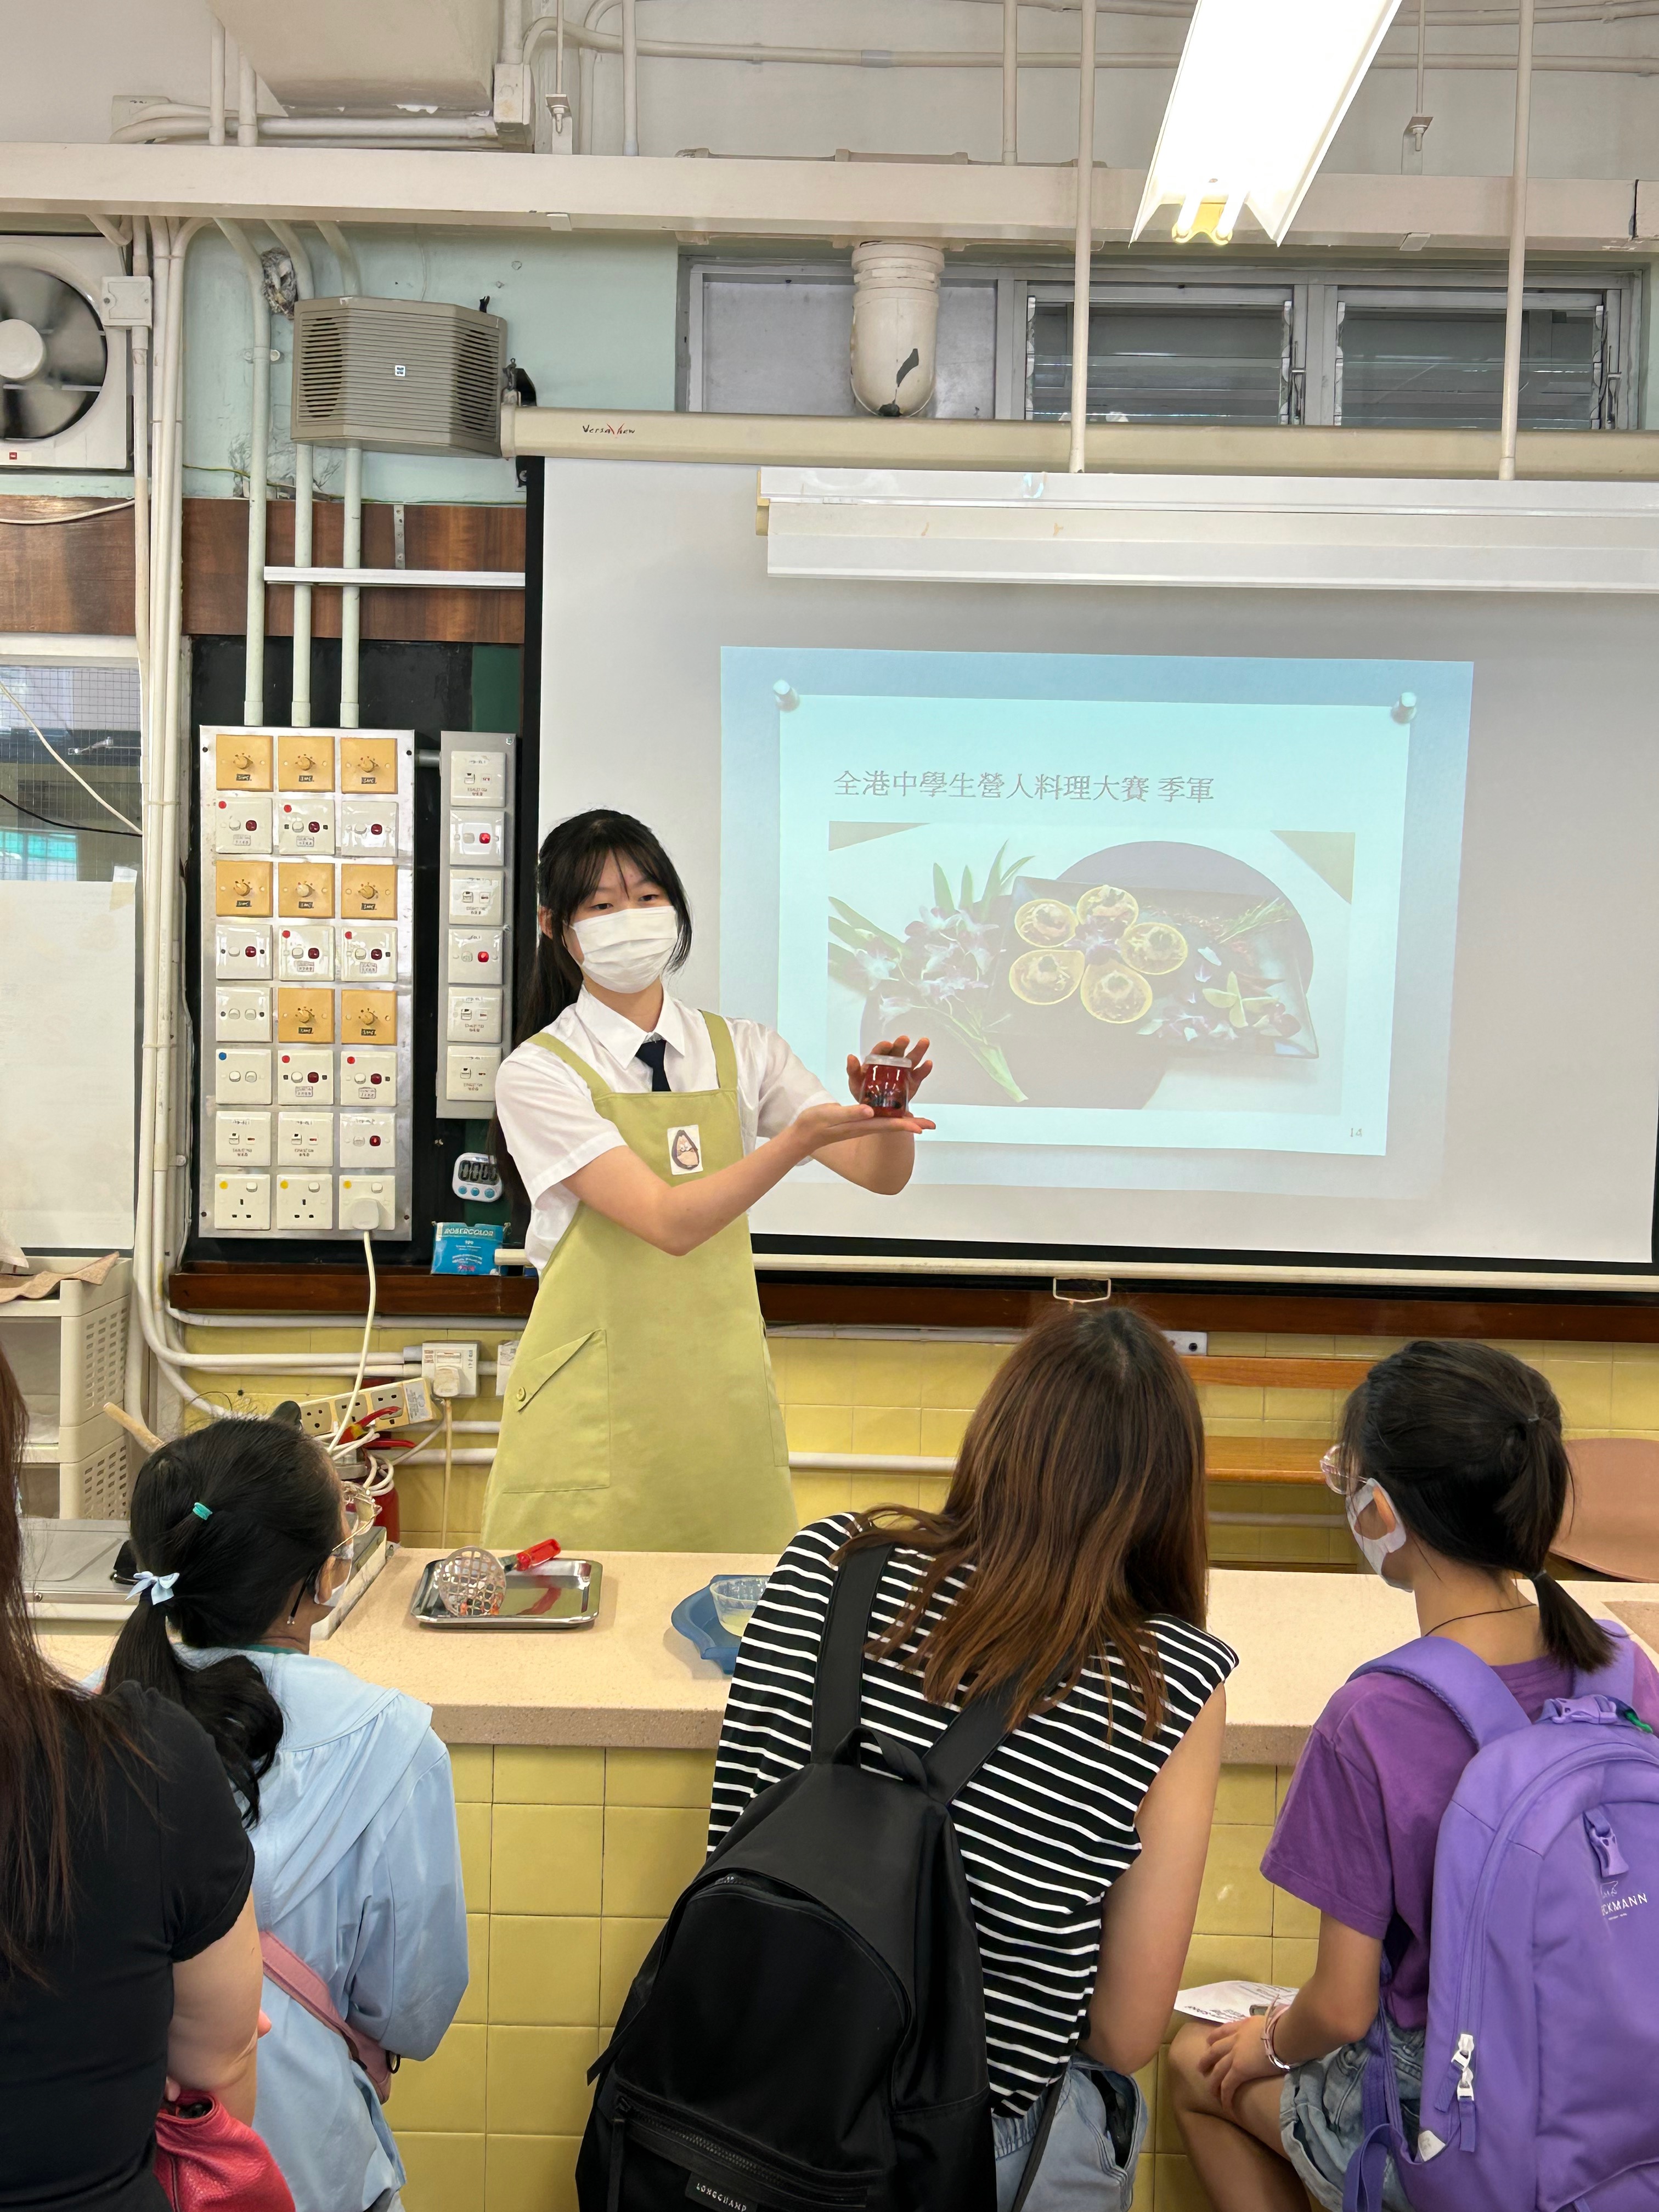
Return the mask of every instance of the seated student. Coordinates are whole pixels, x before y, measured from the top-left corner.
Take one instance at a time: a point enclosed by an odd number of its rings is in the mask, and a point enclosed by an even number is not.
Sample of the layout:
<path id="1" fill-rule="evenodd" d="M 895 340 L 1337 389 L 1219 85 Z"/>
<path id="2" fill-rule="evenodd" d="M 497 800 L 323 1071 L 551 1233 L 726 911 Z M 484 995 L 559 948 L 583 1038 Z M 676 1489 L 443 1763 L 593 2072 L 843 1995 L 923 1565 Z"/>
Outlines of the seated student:
<path id="1" fill-rule="evenodd" d="M 1305 1747 L 1262 1866 L 1268 1878 L 1322 1913 L 1314 1975 L 1284 2011 L 1220 2027 L 1183 2027 L 1170 2051 L 1176 2113 L 1190 2159 L 1218 2212 L 1305 2212 L 1305 2192 L 1337 2212 L 1350 2157 L 1362 2139 L 1360 2085 L 1366 2033 L 1376 2014 L 1384 1942 L 1393 1970 L 1382 2002 L 1409 2132 L 1417 2130 L 1427 2010 L 1431 1899 L 1437 1830 L 1474 1746 L 1450 1711 L 1418 1682 L 1370 1674 L 1336 1691 Z M 1483 1345 L 1420 1341 L 1381 1361 L 1349 1399 L 1327 1476 L 1344 1492 L 1350 1525 L 1372 1569 L 1414 1596 L 1420 1634 L 1451 1638 L 1491 1664 L 1532 1721 L 1549 1699 L 1571 1695 L 1574 1671 L 1607 1665 L 1610 1639 L 1544 1569 L 1569 1496 L 1571 1476 L 1555 1396 L 1542 1376 L 1509 1354 Z M 1634 1705 L 1644 1721 L 1659 1726 L 1659 1675 L 1637 1651 Z M 1410 2212 L 1391 2161 L 1384 2198 L 1388 2212 Z M 1531 1582 L 1536 1606 L 1517 1587 Z"/>
<path id="2" fill-rule="evenodd" d="M 782 1555 L 744 1636 L 720 1741 L 710 1819 L 711 1849 L 760 1791 L 807 1764 L 815 1665 L 842 1550 L 897 1539 L 877 1596 L 864 1680 L 863 1717 L 874 1729 L 924 1751 L 944 1732 L 966 1688 L 1017 1680 L 1016 1726 L 955 1802 L 955 1819 L 982 1958 L 999 2205 L 1012 2203 L 1049 2085 L 1066 2081 L 1030 2205 L 1036 2212 L 1061 2176 L 1084 2192 L 1066 2201 L 1111 2212 L 1129 2203 L 1146 2108 L 1131 2075 L 1158 2051 L 1194 1925 L 1218 1774 L 1231 1650 L 1206 1632 L 1202 1428 L 1194 1388 L 1166 1340 L 1129 1310 L 1075 1310 L 1033 1331 L 1007 1359 L 972 1416 L 944 1509 L 832 1516 L 801 1531 Z"/>
<path id="3" fill-rule="evenodd" d="M 106 1700 L 92 1698 L 59 1676 L 36 1644 L 26 1601 L 21 1527 L 16 1501 L 27 1417 L 10 1368 L 0 1358 L 0 2208 L 75 2207 L 75 2212 L 167 2212 L 167 2201 L 151 2169 L 158 2108 L 179 2087 L 210 2094 L 240 2120 L 253 2118 L 261 1968 L 250 1891 L 253 1856 L 210 1742 L 191 1719 L 164 1699 L 130 1686 Z"/>
<path id="4" fill-rule="evenodd" d="M 435 2049 L 467 1986 L 465 1919 L 452 1779 L 446 1748 L 431 1731 L 429 1709 L 398 1692 L 367 1683 L 307 1646 L 349 1572 L 349 1546 L 341 1483 L 322 1448 L 297 1428 L 269 1420 L 221 1419 L 156 1449 L 137 1474 L 130 1522 L 141 1565 L 161 1579 L 126 1623 L 110 1661 L 106 1687 L 137 1682 L 184 1706 L 211 1735 L 252 1832 L 258 1923 L 320 1978 L 339 2016 L 390 2051 L 424 2058 Z M 276 2156 L 301 2212 L 362 2212 L 394 2199 L 404 2173 L 374 2091 L 337 2033 L 269 1980 L 264 2001 L 273 2026 L 263 2045 L 256 2125 Z"/>

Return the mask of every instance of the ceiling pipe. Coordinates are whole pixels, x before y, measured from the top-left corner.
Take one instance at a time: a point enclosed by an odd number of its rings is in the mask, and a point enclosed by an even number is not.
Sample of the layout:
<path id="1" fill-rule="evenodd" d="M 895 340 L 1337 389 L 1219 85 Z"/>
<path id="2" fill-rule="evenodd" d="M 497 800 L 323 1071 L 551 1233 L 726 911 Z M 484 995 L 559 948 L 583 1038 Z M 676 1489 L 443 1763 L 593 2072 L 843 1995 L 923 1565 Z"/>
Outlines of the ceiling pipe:
<path id="1" fill-rule="evenodd" d="M 224 26 L 216 15 L 211 22 L 209 94 L 208 143 L 220 147 L 225 143 L 226 125 L 225 80 L 226 73 L 226 33 Z"/>
<path id="2" fill-rule="evenodd" d="M 1068 472 L 1082 472 L 1085 467 L 1091 274 L 1092 253 L 1092 203 L 1097 9 L 1095 0 L 1084 0 L 1079 66 L 1079 134 L 1077 163 L 1077 202 L 1074 256 Z"/>
<path id="3" fill-rule="evenodd" d="M 248 472 L 249 491 L 248 567 L 246 584 L 244 726 L 257 726 L 263 723 L 265 594 L 264 572 L 266 553 L 270 398 L 270 309 L 265 290 L 264 264 L 239 223 L 221 217 L 219 227 L 242 261 L 249 288 L 252 378 L 252 419 Z"/>
<path id="4" fill-rule="evenodd" d="M 341 639 L 342 642 L 339 720 L 342 729 L 360 726 L 361 586 L 354 583 L 342 586 Z M 342 566 L 344 570 L 357 570 L 362 567 L 362 447 L 354 445 L 345 447 Z M 354 297 L 362 292 L 361 277 L 356 252 L 338 224 L 331 222 L 319 222 L 317 228 L 339 262 L 342 294 Z"/>
<path id="5" fill-rule="evenodd" d="M 1014 166 L 1018 161 L 1018 0 L 1002 0 L 1003 15 L 1001 163 Z"/>
<path id="6" fill-rule="evenodd" d="M 239 82 L 237 121 L 237 143 L 240 147 L 254 147 L 259 143 L 259 123 L 257 98 L 257 78 L 252 64 L 245 53 L 239 52 Z"/>
<path id="7" fill-rule="evenodd" d="M 309 584 L 295 585 L 290 722 L 296 728 L 309 727 L 312 720 L 313 590 Z M 314 483 L 311 443 L 295 441 L 295 532 L 294 562 L 296 568 L 308 568 L 313 560 Z M 308 300 L 315 295 L 309 256 L 296 230 L 287 223 L 272 218 L 269 226 L 291 258 L 299 297 Z"/>
<path id="8" fill-rule="evenodd" d="M 1503 482 L 1515 479 L 1524 303 L 1524 282 L 1529 157 L 1529 133 L 1535 0 L 1521 0 L 1515 94 L 1514 144 L 1510 192 L 1510 228 L 1507 280 L 1503 392 L 1498 476 Z"/>
<path id="9" fill-rule="evenodd" d="M 624 136 L 623 151 L 625 155 L 636 156 L 639 153 L 638 98 L 638 66 L 639 44 L 637 35 L 636 0 L 622 0 L 622 43 Z"/>
<path id="10" fill-rule="evenodd" d="M 883 416 L 909 416 L 921 412 L 932 399 L 935 390 L 937 327 L 944 254 L 937 246 L 902 240 L 864 240 L 852 253 L 854 298 L 850 348 L 850 374 L 854 398 L 865 412 Z"/>

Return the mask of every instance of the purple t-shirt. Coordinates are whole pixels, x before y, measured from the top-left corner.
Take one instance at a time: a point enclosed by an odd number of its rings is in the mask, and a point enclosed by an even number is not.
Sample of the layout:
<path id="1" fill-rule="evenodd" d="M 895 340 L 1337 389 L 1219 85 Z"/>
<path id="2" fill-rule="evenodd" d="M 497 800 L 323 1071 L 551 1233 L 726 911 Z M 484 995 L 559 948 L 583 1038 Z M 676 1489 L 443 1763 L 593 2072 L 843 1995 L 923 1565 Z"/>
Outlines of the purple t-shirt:
<path id="1" fill-rule="evenodd" d="M 1393 2019 L 1402 2028 L 1426 2024 L 1434 1860 L 1439 1825 L 1474 1748 L 1466 1731 L 1438 1699 L 1419 1685 L 1393 1676 L 1369 1675 L 1345 1685 L 1328 1703 L 1302 1754 L 1261 1867 L 1269 1881 L 1356 1931 L 1382 1940 L 1395 1929 L 1388 1950 L 1396 1961 L 1386 2002 Z M 1495 1668 L 1532 1721 L 1549 1698 L 1572 1694 L 1572 1669 L 1548 1657 Z M 1659 1677 L 1644 1653 L 1636 1650 L 1633 1705 L 1643 1720 L 1659 1729 Z"/>

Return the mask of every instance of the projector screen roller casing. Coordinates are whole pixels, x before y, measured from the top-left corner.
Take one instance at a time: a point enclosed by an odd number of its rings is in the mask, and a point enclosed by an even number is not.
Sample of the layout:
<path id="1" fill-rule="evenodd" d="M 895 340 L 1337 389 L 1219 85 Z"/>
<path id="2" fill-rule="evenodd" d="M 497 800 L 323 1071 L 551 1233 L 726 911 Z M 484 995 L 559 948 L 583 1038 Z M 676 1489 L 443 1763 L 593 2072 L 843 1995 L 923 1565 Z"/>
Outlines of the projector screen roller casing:
<path id="1" fill-rule="evenodd" d="M 791 1175 L 750 1218 L 763 1249 L 1080 1255 L 1119 1252 L 1645 1267 L 1652 1261 L 1655 1152 L 1659 1121 L 1659 896 L 1649 826 L 1659 815 L 1659 755 L 1647 733 L 1655 614 L 1646 601 L 1589 596 L 1354 595 L 769 580 L 750 468 L 585 461 L 548 464 L 542 692 L 541 826 L 599 804 L 636 813 L 663 837 L 688 885 L 696 941 L 674 990 L 691 1003 L 782 1024 L 798 1054 L 838 1091 L 832 1051 L 880 1006 L 820 977 L 813 945 L 832 946 L 827 894 L 899 939 L 936 896 L 922 860 L 969 864 L 976 889 L 998 848 L 1046 882 L 1122 847 L 1202 847 L 1229 883 L 1261 876 L 1292 909 L 1273 930 L 1267 984 L 1199 969 L 1199 943 L 1148 1020 L 1262 1021 L 1291 1031 L 1239 1057 L 1232 1037 L 1179 1042 L 1147 1099 L 1123 1095 L 1121 1051 L 1070 1010 L 1065 1097 L 1014 1098 L 963 1065 L 919 1105 L 939 1121 L 905 1194 L 880 1200 L 817 1165 Z M 872 759 L 942 762 L 947 732 L 961 775 L 990 747 L 1035 792 L 965 813 L 930 765 L 891 808 L 865 793 Z M 1040 1019 L 1010 1006 L 1008 970 L 1021 954 L 1006 895 L 981 1008 L 1031 1070 Z M 1103 799 L 1067 816 L 1045 768 L 1091 769 L 1109 786 L 1133 752 L 1151 787 L 1132 807 Z M 1150 914 L 1188 894 L 1142 854 Z M 1284 951 L 1299 924 L 1315 955 L 1304 992 Z M 833 752 L 845 806 L 814 785 Z M 1094 1112 L 1088 1079 L 1098 1066 L 1112 1098 Z"/>

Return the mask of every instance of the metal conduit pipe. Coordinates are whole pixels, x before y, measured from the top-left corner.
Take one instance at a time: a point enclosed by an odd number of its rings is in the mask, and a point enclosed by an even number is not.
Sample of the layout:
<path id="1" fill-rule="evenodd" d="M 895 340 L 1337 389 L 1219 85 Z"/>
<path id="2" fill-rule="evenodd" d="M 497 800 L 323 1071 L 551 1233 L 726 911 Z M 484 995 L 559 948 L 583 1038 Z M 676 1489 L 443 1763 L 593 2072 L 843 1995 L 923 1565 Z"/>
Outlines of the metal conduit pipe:
<path id="1" fill-rule="evenodd" d="M 226 31 L 216 15 L 211 22 L 209 93 L 208 140 L 209 144 L 222 146 L 225 143 L 226 122 L 225 81 L 226 62 Z"/>
<path id="2" fill-rule="evenodd" d="M 340 727 L 359 727 L 361 625 L 361 588 L 355 584 L 342 587 Z M 352 445 L 345 449 L 343 568 L 350 571 L 362 567 L 362 447 Z M 354 297 L 361 294 L 361 276 L 356 253 L 339 225 L 331 221 L 318 223 L 318 229 L 339 262 L 343 295 Z"/>
<path id="3" fill-rule="evenodd" d="M 1522 341 L 1523 333 L 1525 259 L 1529 158 L 1529 132 L 1535 0 L 1520 0 L 1510 199 L 1510 230 L 1507 276 L 1504 368 L 1498 478 L 1510 482 L 1515 478 Z"/>
<path id="4" fill-rule="evenodd" d="M 239 53 L 239 82 L 237 122 L 237 141 L 239 147 L 254 147 L 259 143 L 259 124 L 257 104 L 257 82 L 252 64 L 245 53 Z"/>
<path id="5" fill-rule="evenodd" d="M 249 287 L 252 372 L 252 420 L 249 467 L 248 566 L 246 610 L 246 641 L 243 710 L 245 726 L 256 726 L 264 721 L 264 670 L 266 539 L 270 404 L 270 310 L 265 290 L 263 264 L 239 223 L 220 217 L 218 226 L 242 260 Z"/>
<path id="6" fill-rule="evenodd" d="M 290 722 L 296 728 L 310 727 L 312 720 L 313 586 L 297 583 L 294 587 L 293 641 Z M 313 561 L 314 481 L 311 444 L 295 441 L 295 566 L 309 567 Z M 309 258 L 295 228 L 282 221 L 271 220 L 270 227 L 288 253 L 294 268 L 299 297 L 309 300 L 315 295 Z"/>
<path id="7" fill-rule="evenodd" d="M 253 119 L 259 140 L 268 143 L 331 143 L 348 145 L 431 146 L 494 140 L 498 135 L 492 116 L 474 115 L 450 117 L 411 116 L 402 118 L 295 117 L 270 116 Z M 193 105 L 158 104 L 131 122 L 111 132 L 109 143 L 135 143 L 211 139 L 210 111 Z M 242 139 L 238 117 L 239 144 L 258 142 Z"/>
<path id="8" fill-rule="evenodd" d="M 1018 161 L 1018 0 L 1002 0 L 1003 17 L 1001 161 L 1004 165 L 1016 165 Z"/>
<path id="9" fill-rule="evenodd" d="M 1074 253 L 1068 472 L 1082 472 L 1085 467 L 1090 307 L 1090 280 L 1092 255 L 1092 213 L 1097 9 L 1094 0 L 1085 0 L 1081 20 L 1081 39 L 1079 59 L 1079 123 L 1076 220 Z"/>
<path id="10" fill-rule="evenodd" d="M 623 86 L 623 155 L 632 156 L 639 154 L 638 98 L 638 46 L 635 0 L 622 0 L 622 49 Z"/>

